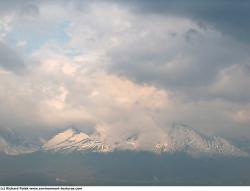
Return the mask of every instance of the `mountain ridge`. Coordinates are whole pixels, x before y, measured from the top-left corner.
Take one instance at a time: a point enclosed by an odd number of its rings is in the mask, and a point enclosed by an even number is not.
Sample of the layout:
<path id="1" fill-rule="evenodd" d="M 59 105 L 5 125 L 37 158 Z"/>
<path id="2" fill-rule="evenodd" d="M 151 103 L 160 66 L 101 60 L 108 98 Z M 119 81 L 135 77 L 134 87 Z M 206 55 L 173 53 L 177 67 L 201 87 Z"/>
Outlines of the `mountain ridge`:
<path id="1" fill-rule="evenodd" d="M 0 152 L 4 153 L 8 155 L 15 155 L 26 154 L 31 153 L 36 151 L 41 147 L 36 143 L 34 143 L 34 141 L 21 136 L 11 129 L 7 128 L 1 128 L 0 131 Z"/>
<path id="2" fill-rule="evenodd" d="M 167 153 L 183 152 L 195 156 L 204 155 L 217 156 L 215 155 L 232 156 L 248 156 L 248 154 L 235 146 L 231 144 L 225 139 L 218 136 L 207 136 L 197 132 L 188 127 L 181 125 L 171 127 L 166 135 L 166 139 L 159 141 L 159 143 L 154 146 L 154 150 L 149 150 L 159 154 L 169 152 Z M 94 135 L 89 135 L 77 130 L 70 128 L 53 137 L 44 144 L 42 148 L 46 151 L 57 152 L 87 151 L 96 152 L 112 152 L 116 150 L 133 150 L 138 151 L 136 146 L 137 142 L 138 135 L 129 136 L 125 141 L 125 145 L 129 145 L 126 148 L 115 145 L 109 145 L 98 136 Z M 60 140 L 60 135 L 65 138 L 62 139 L 64 140 Z M 71 134 L 68 138 L 67 134 Z M 53 142 L 56 143 L 53 146 Z M 58 138 L 60 141 L 58 143 Z"/>
<path id="3" fill-rule="evenodd" d="M 70 127 L 59 131 L 43 143 L 39 145 L 31 143 L 26 139 L 21 138 L 13 132 L 3 133 L 0 130 L 0 151 L 8 155 L 14 155 L 25 154 L 38 151 L 57 153 L 88 152 L 92 152 L 107 153 L 121 150 L 140 151 L 138 140 L 139 134 L 128 136 L 126 140 L 121 143 L 111 145 L 106 143 L 100 136 L 99 134 L 88 134 L 74 127 Z M 223 156 L 244 157 L 248 157 L 249 154 L 230 143 L 224 138 L 217 136 L 208 136 L 196 131 L 191 128 L 181 124 L 182 125 L 174 125 L 165 132 L 165 138 L 161 140 L 160 139 L 156 145 L 153 145 L 153 149 L 147 151 L 156 153 L 157 154 L 182 152 L 194 156 Z M 14 140 L 15 144 L 10 141 Z"/>

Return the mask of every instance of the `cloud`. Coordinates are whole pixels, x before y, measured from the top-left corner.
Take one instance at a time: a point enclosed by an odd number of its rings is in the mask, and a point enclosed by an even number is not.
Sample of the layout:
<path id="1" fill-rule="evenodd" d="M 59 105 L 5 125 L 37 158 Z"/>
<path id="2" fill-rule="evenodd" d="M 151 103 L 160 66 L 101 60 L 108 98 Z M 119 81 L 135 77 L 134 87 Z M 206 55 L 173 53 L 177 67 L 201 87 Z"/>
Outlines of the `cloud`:
<path id="1" fill-rule="evenodd" d="M 203 0 L 199 1 L 191 0 L 187 1 L 175 0 L 161 0 L 153 1 L 147 0 L 143 1 L 137 0 L 130 0 L 125 2 L 121 1 L 119 2 L 123 4 L 128 7 L 136 13 L 143 14 L 154 14 L 171 15 L 183 17 L 187 17 L 203 25 L 203 23 L 208 24 L 213 26 L 223 33 L 239 40 L 249 46 L 250 39 L 248 35 L 250 31 L 249 19 L 250 15 L 249 10 L 250 6 L 249 2 L 244 0 L 242 1 L 236 2 L 224 0 L 218 1 L 220 2 L 214 0 L 210 1 Z"/>
<path id="2" fill-rule="evenodd" d="M 214 95 L 221 98 L 222 99 L 227 99 L 235 102 L 239 102 L 248 103 L 250 100 L 250 92 L 247 87 L 250 85 L 250 66 L 245 64 L 246 65 L 240 64 L 235 64 L 230 67 L 225 69 L 226 70 L 222 70 L 218 76 L 218 80 L 212 85 L 209 91 L 210 91 L 210 95 Z"/>
<path id="3" fill-rule="evenodd" d="M 40 12 L 39 14 L 39 10 L 38 6 L 37 6 L 33 4 L 28 4 L 23 6 L 22 6 L 20 11 L 20 15 L 22 16 L 35 17 L 39 16 Z"/>
<path id="4" fill-rule="evenodd" d="M 125 76 L 133 80 L 137 83 L 145 83 L 177 92 L 192 99 L 213 99 L 221 97 L 219 94 L 209 90 L 219 77 L 221 71 L 236 64 L 246 64 L 249 59 L 248 52 L 249 48 L 238 41 L 222 34 L 218 29 L 206 23 L 201 24 L 189 18 L 179 17 L 170 14 L 137 14 L 123 7 L 118 4 L 99 3 L 90 5 L 84 13 L 79 10 L 76 14 L 77 16 L 72 18 L 69 27 L 65 30 L 70 37 L 69 45 L 80 50 L 82 54 L 89 55 L 90 53 L 103 58 L 100 65 L 104 65 L 109 72 Z M 230 98 L 225 96 L 224 99 Z"/>
<path id="5" fill-rule="evenodd" d="M 45 129 L 63 128 L 72 124 L 82 128 L 93 128 L 108 142 L 114 143 L 132 136 L 137 136 L 140 148 L 145 149 L 155 144 L 157 140 L 162 139 L 165 131 L 176 122 L 184 123 L 206 133 L 221 135 L 227 137 L 238 137 L 242 135 L 249 135 L 249 121 L 248 117 L 249 111 L 249 73 L 249 43 L 242 40 L 248 37 L 237 37 L 246 27 L 231 30 L 232 26 L 238 27 L 240 23 L 234 24 L 242 15 L 220 27 L 223 19 L 218 21 L 212 17 L 210 13 L 227 18 L 231 18 L 221 7 L 229 3 L 217 3 L 218 13 L 213 2 L 200 3 L 191 1 L 187 3 L 179 1 L 158 1 L 154 3 L 147 1 L 53 1 L 33 1 L 26 4 L 17 4 L 13 1 L 4 5 L 7 11 L 2 8 L 0 12 L 5 16 L 1 33 L 0 54 L 1 58 L 0 83 L 0 125 L 22 129 L 28 128 L 37 131 Z M 235 9 L 231 6 L 232 12 L 238 12 L 243 3 L 235 3 Z M 21 56 L 9 47 L 19 46 Z M 18 75 L 26 66 L 29 70 L 23 75 Z M 29 58 L 29 62 L 24 61 L 24 57 Z"/>
<path id="6" fill-rule="evenodd" d="M 109 142 L 115 142 L 128 137 L 136 132 L 140 132 L 146 137 L 152 137 L 151 141 L 157 141 L 153 137 L 158 134 L 160 136 L 158 132 L 163 130 L 154 123 L 153 117 L 169 104 L 168 92 L 146 85 L 138 85 L 127 79 L 113 75 L 109 75 L 104 72 L 89 70 L 81 65 L 85 65 L 76 60 L 71 60 L 66 57 L 53 55 L 55 56 L 41 60 L 41 64 L 31 70 L 24 76 L 17 76 L 13 73 L 1 74 L 1 92 L 0 99 L 2 103 L 0 108 L 1 118 L 1 123 L 12 127 L 16 127 L 29 126 L 30 129 L 35 129 L 42 126 L 45 128 L 52 127 L 59 127 L 61 128 L 70 124 L 85 124 L 89 123 L 93 124 L 97 132 L 101 134 L 102 138 Z M 69 73 L 68 68 L 74 68 Z"/>
<path id="7" fill-rule="evenodd" d="M 43 55 L 38 66 L 31 68 L 25 76 L 18 76 L 13 73 L 1 74 L 1 93 L 0 97 L 1 103 L 0 111 L 1 115 L 1 124 L 16 128 L 28 128 L 32 131 L 36 131 L 41 128 L 45 130 L 49 128 L 61 128 L 73 124 L 80 128 L 84 128 L 90 125 L 99 133 L 104 140 L 110 143 L 117 143 L 138 133 L 138 148 L 143 149 L 151 148 L 158 141 L 162 139 L 166 130 L 176 122 L 191 124 L 193 128 L 211 134 L 220 134 L 224 136 L 239 136 L 244 132 L 246 135 L 245 125 L 249 124 L 245 117 L 247 110 L 240 105 L 228 102 L 212 100 L 204 101 L 192 101 L 184 99 L 174 92 L 146 84 L 138 84 L 132 81 L 128 78 L 110 74 L 99 68 L 93 68 L 87 66 L 100 62 L 98 58 L 89 60 L 77 57 L 71 58 L 56 53 L 47 55 L 42 50 L 39 54 Z M 236 114 L 244 109 L 244 112 L 240 115 Z"/>
<path id="8" fill-rule="evenodd" d="M 26 69 L 23 58 L 17 53 L 13 50 L 4 44 L 0 42 L 0 65 L 3 69 L 18 73 L 20 73 L 26 70 Z"/>
<path id="9" fill-rule="evenodd" d="M 106 48 L 110 61 L 107 69 L 112 73 L 116 73 L 120 75 L 125 75 L 132 79 L 138 83 L 146 83 L 150 84 L 173 91 L 178 92 L 192 99 L 205 99 L 216 98 L 216 93 L 212 95 L 208 92 L 209 87 L 217 81 L 221 71 L 225 70 L 233 65 L 242 64 L 247 64 L 249 59 L 248 48 L 236 41 L 223 35 L 214 28 L 207 26 L 206 29 L 202 28 L 196 23 L 189 19 L 183 18 L 155 16 L 139 17 L 140 18 L 129 16 L 126 21 L 130 24 L 130 28 L 125 30 L 118 37 L 116 33 L 112 34 L 113 38 L 117 38 L 117 44 L 112 47 Z M 230 98 L 225 96 L 224 99 Z"/>

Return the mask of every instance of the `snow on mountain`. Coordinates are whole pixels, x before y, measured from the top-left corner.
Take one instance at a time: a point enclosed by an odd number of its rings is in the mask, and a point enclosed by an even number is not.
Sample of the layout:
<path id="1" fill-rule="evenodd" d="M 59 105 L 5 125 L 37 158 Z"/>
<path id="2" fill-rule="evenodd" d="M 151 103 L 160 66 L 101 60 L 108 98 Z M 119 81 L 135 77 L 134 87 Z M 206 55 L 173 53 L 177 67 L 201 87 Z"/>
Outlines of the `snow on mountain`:
<path id="1" fill-rule="evenodd" d="M 166 138 L 160 143 L 156 145 L 156 151 L 161 153 L 166 152 L 185 152 L 193 156 L 197 155 L 224 156 L 248 156 L 248 154 L 231 144 L 226 140 L 220 137 L 216 136 L 207 136 L 200 133 L 184 125 L 175 125 L 171 128 L 170 128 L 166 134 Z"/>
<path id="2" fill-rule="evenodd" d="M 111 152 L 117 150 L 123 150 L 140 151 L 140 143 L 138 142 L 140 138 L 140 134 L 135 134 L 120 142 L 113 145 L 110 145 L 102 141 L 101 137 L 95 134 L 89 135 L 75 128 L 69 128 L 58 133 L 48 140 L 44 142 L 42 146 L 36 144 L 31 141 L 19 136 L 13 131 L 9 129 L 0 129 L 0 152 L 10 155 L 16 155 L 34 152 L 40 150 L 48 152 L 58 152 L 69 153 L 74 151 L 83 152 L 87 151 L 90 152 Z M 249 154 L 236 147 L 223 138 L 216 136 L 206 136 L 184 125 L 175 125 L 164 132 L 166 133 L 162 140 L 158 140 L 158 144 L 152 146 L 154 149 L 147 151 L 159 153 L 171 153 L 182 152 L 194 156 L 249 156 Z"/>
<path id="3" fill-rule="evenodd" d="M 175 125 L 166 132 L 165 139 L 161 140 L 156 146 L 155 144 L 155 150 L 152 152 L 163 153 L 168 153 L 183 152 L 195 156 L 207 155 L 212 156 L 248 156 L 247 153 L 234 146 L 224 139 L 220 137 L 216 136 L 206 136 L 190 128 L 183 125 Z M 135 150 L 137 151 L 141 149 L 136 148 L 138 138 L 140 135 L 138 134 L 134 136 L 128 137 L 122 145 L 128 145 L 124 147 L 119 146 L 122 144 L 113 145 L 109 145 L 101 141 L 100 137 L 86 134 L 74 128 L 70 128 L 56 135 L 45 143 L 42 148 L 46 151 L 59 152 L 65 152 L 80 151 L 103 152 L 111 152 L 115 150 Z"/>
<path id="4" fill-rule="evenodd" d="M 12 130 L 7 128 L 1 128 L 0 131 L 0 153 L 4 153 L 10 155 L 14 155 L 25 154 L 33 152 L 38 150 L 39 148 L 39 146 L 31 141 L 19 135 Z"/>
<path id="5" fill-rule="evenodd" d="M 73 128 L 70 128 L 56 135 L 45 143 L 42 148 L 46 151 L 61 152 L 83 151 L 102 152 L 107 152 L 111 151 L 110 147 L 109 146 L 104 144 L 97 138 L 93 136 L 90 136 L 78 130 Z"/>

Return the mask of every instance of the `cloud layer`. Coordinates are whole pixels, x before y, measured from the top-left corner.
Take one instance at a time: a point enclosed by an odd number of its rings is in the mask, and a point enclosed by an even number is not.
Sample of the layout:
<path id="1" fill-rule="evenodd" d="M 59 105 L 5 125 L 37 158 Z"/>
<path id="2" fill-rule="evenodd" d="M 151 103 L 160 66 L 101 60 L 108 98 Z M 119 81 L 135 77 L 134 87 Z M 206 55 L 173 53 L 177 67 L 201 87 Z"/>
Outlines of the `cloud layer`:
<path id="1" fill-rule="evenodd" d="M 115 142 L 133 135 L 140 134 L 139 139 L 142 148 L 148 148 L 157 140 L 162 138 L 163 133 L 174 123 L 184 123 L 208 134 L 218 134 L 225 137 L 238 138 L 244 135 L 250 135 L 249 127 L 250 121 L 250 91 L 246 88 L 250 85 L 249 44 L 248 37 L 243 31 L 247 31 L 245 9 L 239 11 L 240 7 L 248 7 L 249 3 L 243 1 L 239 3 L 224 1 L 208 3 L 199 3 L 191 1 L 187 4 L 179 1 L 158 1 L 154 3 L 150 1 L 130 1 L 126 2 L 112 1 L 31 1 L 21 4 L 13 0 L 8 3 L 1 3 L 0 46 L 0 127 L 8 127 L 33 131 L 39 131 L 52 128 L 61 128 L 73 124 L 83 129 L 90 126 L 108 142 Z M 222 25 L 223 19 L 215 19 L 211 13 L 230 19 Z M 228 13 L 229 10 L 239 13 L 233 20 Z M 226 10 L 222 9 L 223 5 L 227 6 Z"/>

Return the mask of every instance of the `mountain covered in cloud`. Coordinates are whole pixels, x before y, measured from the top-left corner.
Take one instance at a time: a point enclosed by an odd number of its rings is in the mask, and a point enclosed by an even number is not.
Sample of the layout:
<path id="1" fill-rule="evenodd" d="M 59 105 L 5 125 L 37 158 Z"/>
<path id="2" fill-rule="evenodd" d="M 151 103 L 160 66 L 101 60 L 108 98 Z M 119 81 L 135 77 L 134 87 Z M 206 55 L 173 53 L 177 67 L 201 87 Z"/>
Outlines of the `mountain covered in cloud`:
<path id="1" fill-rule="evenodd" d="M 212 155 L 217 156 L 215 155 L 228 156 L 247 156 L 248 154 L 230 143 L 225 139 L 221 137 L 217 136 L 207 136 L 192 129 L 183 125 L 176 125 L 178 126 L 173 126 L 168 132 L 165 140 L 164 143 L 158 144 L 156 145 L 156 149 L 161 152 L 184 152 L 194 156 L 195 155 Z"/>
<path id="2" fill-rule="evenodd" d="M 55 134 L 49 139 L 44 141 L 44 143 L 36 142 L 26 139 L 9 129 L 5 130 L 1 130 L 0 139 L 0 151 L 8 155 L 14 155 L 25 154 L 40 151 L 54 153 L 92 152 L 107 153 L 117 151 L 123 151 L 127 150 L 132 151 L 147 151 L 158 154 L 169 153 L 185 153 L 192 156 L 235 156 L 239 157 L 248 156 L 248 154 L 219 136 L 207 136 L 192 129 L 184 125 L 174 125 L 165 132 L 164 140 L 158 140 L 157 144 L 152 146 L 152 149 L 145 150 L 140 148 L 138 141 L 139 134 L 133 135 L 129 137 L 124 141 L 118 142 L 114 144 L 109 144 L 98 134 L 94 133 L 89 135 L 78 129 L 70 127 Z"/>
<path id="3" fill-rule="evenodd" d="M 36 142 L 36 141 L 28 139 L 20 135 L 11 129 L 7 128 L 4 128 L 0 129 L 0 152 L 4 153 L 8 155 L 15 155 L 31 153 L 36 151 L 39 150 L 39 143 Z"/>
<path id="4" fill-rule="evenodd" d="M 172 153 L 181 152 L 189 154 L 193 156 L 205 155 L 214 156 L 247 156 L 248 154 L 235 146 L 231 144 L 226 140 L 220 137 L 216 136 L 207 136 L 202 134 L 195 131 L 190 128 L 183 125 L 175 125 L 166 132 L 165 140 L 159 140 L 159 143 L 153 146 L 154 150 L 149 150 L 150 152 L 161 153 Z M 139 135 L 132 136 L 127 138 L 125 143 L 117 143 L 113 145 L 108 144 L 103 141 L 100 136 L 96 135 L 88 135 L 74 128 L 69 128 L 57 134 L 45 143 L 42 148 L 45 151 L 58 152 L 69 153 L 74 151 L 78 151 L 105 152 L 111 152 L 119 150 L 125 150 L 140 151 L 137 145 L 137 140 Z"/>
<path id="5" fill-rule="evenodd" d="M 50 138 L 40 142 L 31 140 L 19 135 L 14 131 L 9 129 L 1 130 L 0 139 L 0 184 L 5 185 L 249 185 L 250 181 L 249 176 L 249 154 L 220 137 L 216 136 L 207 136 L 192 129 L 184 125 L 174 125 L 166 131 L 164 140 L 158 140 L 158 144 L 154 145 L 151 150 L 144 150 L 139 147 L 140 134 L 135 134 L 130 136 L 123 142 L 112 144 L 106 142 L 99 133 L 86 133 L 78 129 L 70 127 L 59 131 L 53 134 Z"/>

